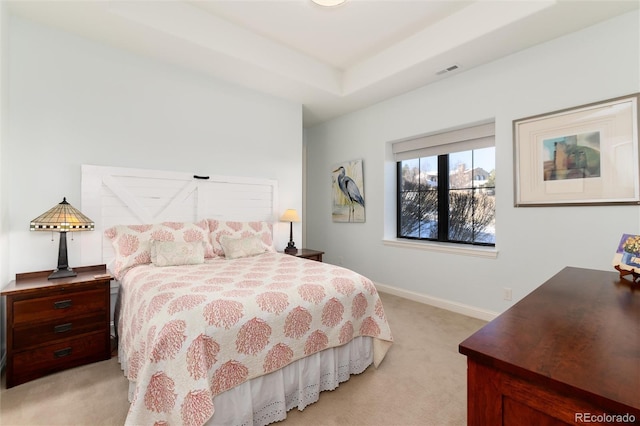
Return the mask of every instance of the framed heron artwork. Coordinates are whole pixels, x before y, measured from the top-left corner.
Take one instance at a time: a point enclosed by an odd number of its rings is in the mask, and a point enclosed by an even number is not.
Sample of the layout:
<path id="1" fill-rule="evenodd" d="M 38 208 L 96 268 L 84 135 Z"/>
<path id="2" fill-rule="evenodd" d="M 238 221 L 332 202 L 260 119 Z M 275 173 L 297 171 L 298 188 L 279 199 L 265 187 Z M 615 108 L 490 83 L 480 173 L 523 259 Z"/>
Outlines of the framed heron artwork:
<path id="1" fill-rule="evenodd" d="M 348 222 L 361 223 L 365 222 L 364 178 L 363 175 L 363 160 L 353 160 L 332 166 L 332 218 L 334 222 Z"/>

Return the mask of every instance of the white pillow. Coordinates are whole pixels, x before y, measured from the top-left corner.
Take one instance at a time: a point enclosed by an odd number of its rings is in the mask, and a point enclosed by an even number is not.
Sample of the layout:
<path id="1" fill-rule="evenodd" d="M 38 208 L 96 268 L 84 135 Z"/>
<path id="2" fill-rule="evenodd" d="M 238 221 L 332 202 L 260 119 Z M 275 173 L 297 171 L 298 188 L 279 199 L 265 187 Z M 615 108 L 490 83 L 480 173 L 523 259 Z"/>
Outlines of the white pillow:
<path id="1" fill-rule="evenodd" d="M 219 256 L 225 256 L 221 241 L 222 237 L 226 236 L 234 238 L 244 238 L 252 236 L 257 236 L 262 242 L 265 250 L 275 252 L 273 245 L 272 232 L 272 224 L 267 222 L 261 222 L 257 221 L 253 222 L 223 221 L 213 219 L 209 219 L 208 222 L 213 254 Z"/>
<path id="2" fill-rule="evenodd" d="M 201 241 L 189 242 L 161 241 L 151 240 L 150 245 L 151 261 L 155 266 L 167 266 L 191 265 L 204 263 L 205 251 L 205 244 Z"/>
<path id="3" fill-rule="evenodd" d="M 228 259 L 232 259 L 257 255 L 268 251 L 268 248 L 264 245 L 262 240 L 256 235 L 243 238 L 234 238 L 224 235 L 220 239 L 220 243 L 224 251 L 224 256 Z"/>

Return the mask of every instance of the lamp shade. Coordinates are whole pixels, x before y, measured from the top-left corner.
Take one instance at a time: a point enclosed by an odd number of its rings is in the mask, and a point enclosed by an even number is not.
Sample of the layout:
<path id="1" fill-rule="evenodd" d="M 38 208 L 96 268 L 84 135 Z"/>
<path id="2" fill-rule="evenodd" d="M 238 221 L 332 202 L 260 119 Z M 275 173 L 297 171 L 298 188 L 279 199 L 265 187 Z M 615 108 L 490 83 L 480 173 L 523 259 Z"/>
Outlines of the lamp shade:
<path id="1" fill-rule="evenodd" d="M 300 219 L 296 210 L 294 209 L 287 209 L 283 214 L 280 219 L 281 221 L 286 222 L 300 222 Z"/>
<path id="2" fill-rule="evenodd" d="M 35 231 L 46 231 L 69 232 L 94 230 L 94 222 L 71 205 L 63 197 L 63 201 L 41 215 L 31 221 L 30 226 L 30 230 Z"/>

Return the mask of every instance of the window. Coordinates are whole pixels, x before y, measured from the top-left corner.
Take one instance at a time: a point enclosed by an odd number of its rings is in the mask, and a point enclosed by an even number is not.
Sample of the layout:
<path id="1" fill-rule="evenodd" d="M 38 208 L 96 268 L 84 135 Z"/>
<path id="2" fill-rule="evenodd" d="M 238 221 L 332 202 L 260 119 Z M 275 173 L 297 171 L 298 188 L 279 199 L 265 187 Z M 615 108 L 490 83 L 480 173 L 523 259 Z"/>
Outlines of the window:
<path id="1" fill-rule="evenodd" d="M 397 203 L 398 209 L 397 236 L 403 238 L 495 246 L 495 151 L 492 124 L 446 133 L 394 144 L 394 152 L 397 162 Z M 436 143 L 444 140 L 449 143 Z"/>

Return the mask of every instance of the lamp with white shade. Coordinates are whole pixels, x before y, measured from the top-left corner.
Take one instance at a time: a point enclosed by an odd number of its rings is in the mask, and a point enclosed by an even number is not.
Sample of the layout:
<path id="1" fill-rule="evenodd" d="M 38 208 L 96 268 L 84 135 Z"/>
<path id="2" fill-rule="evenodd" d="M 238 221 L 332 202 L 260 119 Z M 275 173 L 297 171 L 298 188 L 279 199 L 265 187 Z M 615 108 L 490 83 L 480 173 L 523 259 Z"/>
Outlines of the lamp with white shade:
<path id="1" fill-rule="evenodd" d="M 293 253 L 297 253 L 297 249 L 293 240 L 293 222 L 300 222 L 300 219 L 296 210 L 294 209 L 287 209 L 283 214 L 280 219 L 283 222 L 290 222 L 290 239 L 287 246 L 284 250 L 285 253 L 289 254 Z"/>

